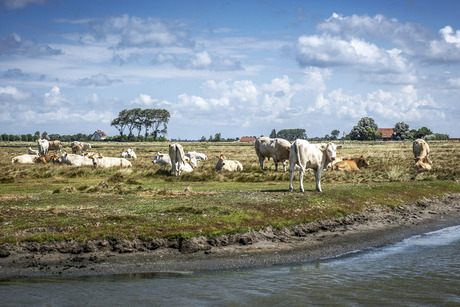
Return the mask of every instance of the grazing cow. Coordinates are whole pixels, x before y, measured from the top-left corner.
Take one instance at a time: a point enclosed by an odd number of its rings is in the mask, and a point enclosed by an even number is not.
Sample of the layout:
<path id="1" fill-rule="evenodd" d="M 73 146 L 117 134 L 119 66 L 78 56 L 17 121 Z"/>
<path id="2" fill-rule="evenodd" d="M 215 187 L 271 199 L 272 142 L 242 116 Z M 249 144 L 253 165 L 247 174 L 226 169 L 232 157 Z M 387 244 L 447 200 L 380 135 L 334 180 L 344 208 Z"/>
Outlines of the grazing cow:
<path id="1" fill-rule="evenodd" d="M 57 140 L 53 141 L 49 141 L 49 150 L 54 150 L 56 154 L 59 150 L 59 154 L 63 153 L 62 152 L 62 145 L 61 141 Z"/>
<path id="2" fill-rule="evenodd" d="M 135 153 L 133 149 L 129 148 L 128 147 L 127 151 L 123 152 L 122 153 L 120 157 L 123 158 L 129 159 L 130 158 L 137 159 L 137 155 Z"/>
<path id="3" fill-rule="evenodd" d="M 215 168 L 216 171 L 222 171 L 220 170 L 229 171 L 241 171 L 243 170 L 243 166 L 242 165 L 239 161 L 233 160 L 227 160 L 226 156 L 222 154 L 221 154 Z"/>
<path id="4" fill-rule="evenodd" d="M 195 151 L 190 151 L 192 152 L 188 152 L 187 155 L 190 158 L 194 157 L 197 160 L 207 160 L 207 156 L 203 153 L 198 153 Z"/>
<path id="5" fill-rule="evenodd" d="M 44 155 L 39 156 L 35 159 L 35 163 L 41 163 L 45 164 L 51 162 L 56 163 L 58 162 L 60 157 L 56 154 L 46 154 Z"/>
<path id="6" fill-rule="evenodd" d="M 30 164 L 31 164 L 35 163 L 35 159 L 39 156 L 36 155 L 25 154 L 18 156 L 12 158 L 12 163 Z"/>
<path id="7" fill-rule="evenodd" d="M 172 173 L 176 176 L 180 176 L 181 169 L 181 165 L 185 163 L 184 158 L 185 158 L 184 149 L 181 144 L 176 143 L 174 144 L 169 145 L 169 157 L 171 160 L 171 166 L 172 164 L 171 173 Z"/>
<path id="8" fill-rule="evenodd" d="M 349 158 L 347 158 L 343 159 L 343 160 L 333 164 L 332 170 L 341 171 L 358 171 L 361 169 L 360 168 L 369 166 L 369 162 L 362 156 L 358 158 L 347 159 Z"/>
<path id="9" fill-rule="evenodd" d="M 38 151 L 39 155 L 41 155 L 48 154 L 49 146 L 49 141 L 45 139 L 41 139 L 37 140 L 38 147 Z"/>
<path id="10" fill-rule="evenodd" d="M 274 139 L 266 137 L 258 137 L 255 142 L 255 150 L 258 157 L 261 169 L 264 170 L 264 161 L 266 157 L 268 159 L 272 158 L 275 164 L 275 171 L 277 171 L 279 162 L 283 163 L 283 168 L 286 172 L 286 163 L 289 159 L 289 155 L 290 149 L 291 144 L 286 140 L 279 138 L 274 138 Z"/>
<path id="11" fill-rule="evenodd" d="M 58 162 L 61 163 L 74 166 L 93 166 L 93 161 L 90 157 L 72 154 L 69 154 L 65 153 L 59 158 Z"/>
<path id="12" fill-rule="evenodd" d="M 298 139 L 291 145 L 289 158 L 290 170 L 290 180 L 289 191 L 293 191 L 293 187 L 292 183 L 296 164 L 300 167 L 299 173 L 300 191 L 304 193 L 303 180 L 303 176 L 307 168 L 315 170 L 316 188 L 318 192 L 322 192 L 320 181 L 322 172 L 328 165 L 330 163 L 335 160 L 337 149 L 341 148 L 341 145 L 338 146 L 332 143 L 311 144 L 307 141 Z"/>
<path id="13" fill-rule="evenodd" d="M 168 154 L 163 154 L 159 152 L 157 152 L 154 157 L 152 161 L 154 164 L 158 164 L 162 166 L 172 166 L 171 160 Z"/>
<path id="14" fill-rule="evenodd" d="M 38 151 L 33 149 L 30 147 L 28 147 L 28 154 L 31 155 L 38 155 Z"/>
<path id="15" fill-rule="evenodd" d="M 432 161 L 430 160 L 428 156 L 430 151 L 428 143 L 427 143 L 422 139 L 416 139 L 413 143 L 413 151 L 415 162 L 415 168 L 425 169 L 430 170 L 431 168 Z"/>
<path id="16" fill-rule="evenodd" d="M 89 157 L 92 161 L 94 166 L 98 168 L 119 167 L 132 167 L 132 166 L 131 162 L 124 158 L 110 157 L 102 157 L 101 155 L 97 154 L 98 155 L 93 155 Z"/>

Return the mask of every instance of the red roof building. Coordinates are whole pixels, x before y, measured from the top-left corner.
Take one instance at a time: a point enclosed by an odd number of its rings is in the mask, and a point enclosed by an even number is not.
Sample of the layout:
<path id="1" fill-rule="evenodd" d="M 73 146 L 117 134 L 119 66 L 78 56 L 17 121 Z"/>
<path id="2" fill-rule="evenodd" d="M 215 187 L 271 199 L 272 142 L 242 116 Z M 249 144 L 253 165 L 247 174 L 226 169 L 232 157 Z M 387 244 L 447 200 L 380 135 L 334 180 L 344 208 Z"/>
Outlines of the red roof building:
<path id="1" fill-rule="evenodd" d="M 245 137 L 241 137 L 239 141 L 242 142 L 255 142 L 255 139 L 257 138 L 253 137 L 243 136 Z"/>
<path id="2" fill-rule="evenodd" d="M 384 140 L 388 140 L 392 139 L 392 137 L 394 133 L 394 129 L 392 128 L 378 128 L 378 130 L 377 131 L 382 134 L 382 139 Z"/>

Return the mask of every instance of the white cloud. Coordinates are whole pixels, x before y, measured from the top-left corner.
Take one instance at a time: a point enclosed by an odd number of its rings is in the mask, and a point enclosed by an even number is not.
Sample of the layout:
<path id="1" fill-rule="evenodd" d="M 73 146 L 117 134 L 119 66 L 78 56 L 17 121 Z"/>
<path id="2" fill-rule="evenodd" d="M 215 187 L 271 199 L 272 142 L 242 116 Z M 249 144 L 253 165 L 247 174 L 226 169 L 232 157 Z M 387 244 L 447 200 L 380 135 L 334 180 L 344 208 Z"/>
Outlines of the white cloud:
<path id="1" fill-rule="evenodd" d="M 47 56 L 53 56 L 62 54 L 62 50 L 53 48 L 46 44 L 44 44 L 34 41 L 24 39 L 16 33 L 11 33 L 7 37 L 1 38 L 0 36 L 0 55 L 8 55 L 6 56 L 15 55 L 20 55 L 32 57 Z"/>
<path id="2" fill-rule="evenodd" d="M 45 94 L 45 104 L 48 105 L 54 106 L 56 105 L 60 105 L 67 102 L 67 100 L 60 92 L 60 88 L 56 86 L 54 86 L 50 91 Z"/>
<path id="3" fill-rule="evenodd" d="M 89 78 L 85 78 L 79 79 L 76 83 L 77 86 L 84 86 L 82 87 L 91 86 L 101 87 L 104 86 L 109 86 L 116 83 L 120 83 L 123 81 L 119 79 L 110 79 L 107 75 L 100 73 L 101 74 L 93 75 Z"/>

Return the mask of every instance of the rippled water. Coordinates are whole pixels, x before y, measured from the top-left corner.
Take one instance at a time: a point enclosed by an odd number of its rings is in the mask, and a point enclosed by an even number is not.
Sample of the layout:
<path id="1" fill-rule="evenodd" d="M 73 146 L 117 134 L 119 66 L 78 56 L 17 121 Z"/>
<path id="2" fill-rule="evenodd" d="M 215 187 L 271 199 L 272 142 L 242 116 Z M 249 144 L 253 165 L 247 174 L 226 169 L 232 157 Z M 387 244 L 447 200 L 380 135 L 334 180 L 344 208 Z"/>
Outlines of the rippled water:
<path id="1" fill-rule="evenodd" d="M 416 236 L 386 247 L 361 251 L 312 263 L 264 267 L 260 268 L 193 273 L 164 273 L 76 278 L 70 279 L 44 278 L 28 280 L 18 280 L 0 281 L 0 306 L 22 306 L 29 305 L 40 306 L 186 306 L 270 306 L 331 305 L 360 306 L 364 305 L 425 306 L 460 306 L 460 225 L 420 236 Z"/>

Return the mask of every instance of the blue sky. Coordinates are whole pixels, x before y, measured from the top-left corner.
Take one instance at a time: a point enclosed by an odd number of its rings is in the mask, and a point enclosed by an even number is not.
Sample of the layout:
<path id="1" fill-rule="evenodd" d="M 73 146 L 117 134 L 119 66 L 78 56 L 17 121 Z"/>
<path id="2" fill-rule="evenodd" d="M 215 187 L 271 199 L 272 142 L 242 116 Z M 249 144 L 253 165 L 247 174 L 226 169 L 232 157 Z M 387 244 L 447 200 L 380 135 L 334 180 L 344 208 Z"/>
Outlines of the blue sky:
<path id="1" fill-rule="evenodd" d="M 460 1 L 173 1 L 102 1 L 0 0 L 0 133 L 19 134 L 41 132 L 65 134 L 92 133 L 100 128 L 112 136 L 119 133 L 110 123 L 122 109 L 141 108 L 160 108 L 170 110 L 167 138 L 198 139 L 221 133 L 224 138 L 269 135 L 272 129 L 305 128 L 309 137 L 323 136 L 336 129 L 348 133 L 361 117 L 372 117 L 380 128 L 392 127 L 403 120 L 412 130 L 425 126 L 436 132 L 459 138 L 460 102 Z"/>

